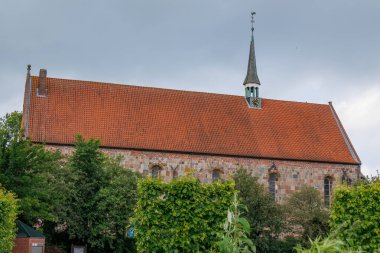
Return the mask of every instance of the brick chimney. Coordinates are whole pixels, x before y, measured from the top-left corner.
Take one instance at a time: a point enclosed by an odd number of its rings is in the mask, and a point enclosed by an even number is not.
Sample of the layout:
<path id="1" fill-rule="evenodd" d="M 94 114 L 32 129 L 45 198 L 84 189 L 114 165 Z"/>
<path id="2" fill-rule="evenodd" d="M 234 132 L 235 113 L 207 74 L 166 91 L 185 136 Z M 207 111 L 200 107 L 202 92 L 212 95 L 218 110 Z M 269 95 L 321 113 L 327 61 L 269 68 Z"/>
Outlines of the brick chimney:
<path id="1" fill-rule="evenodd" d="M 47 93 L 46 84 L 47 70 L 45 69 L 40 69 L 38 82 L 37 95 L 37 96 L 41 96 L 46 97 Z"/>

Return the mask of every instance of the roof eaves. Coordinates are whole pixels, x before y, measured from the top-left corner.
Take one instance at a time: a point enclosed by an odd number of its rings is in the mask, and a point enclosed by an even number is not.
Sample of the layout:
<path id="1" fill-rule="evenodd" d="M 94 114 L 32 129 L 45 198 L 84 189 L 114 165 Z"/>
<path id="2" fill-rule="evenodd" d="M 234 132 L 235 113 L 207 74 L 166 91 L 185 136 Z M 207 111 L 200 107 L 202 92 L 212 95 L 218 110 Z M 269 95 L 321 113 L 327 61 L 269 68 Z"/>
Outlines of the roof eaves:
<path id="1" fill-rule="evenodd" d="M 329 105 L 334 118 L 341 133 L 348 148 L 354 160 L 360 164 L 361 166 L 361 161 L 349 138 L 347 133 L 344 128 L 331 102 L 329 102 Z"/>

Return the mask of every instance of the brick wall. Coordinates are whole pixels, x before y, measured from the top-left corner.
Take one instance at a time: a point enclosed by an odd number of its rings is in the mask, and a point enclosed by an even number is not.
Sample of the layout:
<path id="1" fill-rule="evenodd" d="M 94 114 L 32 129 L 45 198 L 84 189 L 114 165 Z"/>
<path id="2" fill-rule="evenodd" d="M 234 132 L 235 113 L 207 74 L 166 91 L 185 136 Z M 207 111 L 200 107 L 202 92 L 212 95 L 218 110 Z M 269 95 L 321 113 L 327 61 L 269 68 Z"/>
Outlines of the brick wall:
<path id="1" fill-rule="evenodd" d="M 36 243 L 37 244 L 42 244 L 43 246 L 43 252 L 45 252 L 45 239 L 43 238 L 16 238 L 15 241 L 15 245 L 12 251 L 12 253 L 30 253 L 32 245 Z"/>
<path id="2" fill-rule="evenodd" d="M 275 172 L 277 176 L 276 187 L 276 200 L 282 203 L 289 194 L 300 189 L 305 184 L 318 189 L 323 197 L 324 181 L 325 177 L 330 176 L 333 182 L 333 188 L 340 184 L 344 172 L 351 180 L 355 181 L 360 178 L 360 165 L 351 165 L 327 163 L 296 161 L 290 161 L 263 159 L 204 155 L 196 155 L 162 152 L 141 151 L 112 149 L 101 149 L 107 154 L 114 157 L 121 156 L 123 166 L 139 172 L 143 174 L 150 174 L 152 167 L 156 165 L 160 166 L 160 178 L 166 181 L 171 180 L 176 175 L 180 176 L 188 173 L 192 173 L 203 182 L 212 182 L 212 170 L 218 170 L 223 179 L 228 179 L 239 168 L 246 168 L 253 175 L 258 177 L 258 181 L 268 187 L 269 174 Z M 50 145 L 48 148 L 55 149 L 59 149 L 65 154 L 69 154 L 75 149 L 70 146 L 54 146 Z"/>

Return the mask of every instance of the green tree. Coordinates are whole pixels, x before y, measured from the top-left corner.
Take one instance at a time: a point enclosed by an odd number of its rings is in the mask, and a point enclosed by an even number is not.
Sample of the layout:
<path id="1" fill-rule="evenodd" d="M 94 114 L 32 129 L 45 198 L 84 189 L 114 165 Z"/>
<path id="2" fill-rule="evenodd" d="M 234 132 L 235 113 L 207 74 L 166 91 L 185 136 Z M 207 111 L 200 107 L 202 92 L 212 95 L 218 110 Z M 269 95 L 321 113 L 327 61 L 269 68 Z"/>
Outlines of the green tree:
<path id="1" fill-rule="evenodd" d="M 329 230 L 329 214 L 324 205 L 318 190 L 308 186 L 303 186 L 300 191 L 293 193 L 287 200 L 284 207 L 287 226 L 291 233 L 301 235 L 301 241 L 302 245 L 308 245 L 310 241 L 309 238 L 314 239 L 320 236 L 326 236 Z"/>
<path id="2" fill-rule="evenodd" d="M 68 226 L 68 234 L 74 243 L 88 244 L 91 252 L 121 252 L 130 251 L 130 242 L 126 236 L 127 228 L 129 224 L 129 220 L 133 213 L 133 208 L 137 200 L 137 184 L 138 174 L 124 168 L 120 164 L 120 160 L 108 157 L 99 148 L 100 142 L 96 140 L 85 141 L 81 136 L 77 136 L 74 152 L 70 158 L 68 165 L 73 175 L 73 180 L 74 190 L 67 203 L 68 209 L 65 221 Z"/>
<path id="3" fill-rule="evenodd" d="M 277 237 L 281 231 L 282 225 L 282 215 L 280 206 L 276 204 L 272 197 L 264 186 L 257 182 L 257 178 L 248 173 L 246 169 L 240 169 L 234 174 L 235 188 L 239 193 L 239 199 L 242 204 L 247 207 L 247 212 L 245 215 L 250 224 L 251 230 L 250 238 L 253 240 L 257 248 L 258 252 L 277 252 L 276 245 L 278 246 Z"/>
<path id="4" fill-rule="evenodd" d="M 16 227 L 17 207 L 17 203 L 14 194 L 6 191 L 5 189 L 0 187 L 0 253 L 8 253 L 12 251 L 13 245 L 14 240 L 16 236 Z"/>
<path id="5" fill-rule="evenodd" d="M 22 131 L 21 127 L 22 113 L 14 112 L 0 119 L 0 183 L 9 190 L 15 193 L 20 201 L 20 213 L 19 218 L 32 225 L 38 219 L 45 221 L 57 221 L 65 194 L 65 185 L 61 172 L 62 162 L 60 153 L 47 150 L 41 145 L 34 145 L 28 140 L 22 139 Z"/>
<path id="6" fill-rule="evenodd" d="M 73 183 L 75 190 L 70 197 L 68 205 L 70 205 L 67 215 L 68 232 L 71 238 L 75 240 L 75 243 L 79 243 L 83 244 L 87 242 L 91 235 L 93 224 L 91 217 L 92 213 L 95 209 L 97 204 L 94 200 L 94 196 L 98 193 L 105 180 L 105 174 L 103 168 L 106 158 L 104 154 L 100 151 L 99 147 L 100 141 L 90 139 L 87 143 L 81 136 L 77 136 L 75 147 L 75 151 L 70 158 L 69 167 L 75 175 Z"/>
<path id="7" fill-rule="evenodd" d="M 137 182 L 140 175 L 127 169 L 122 168 L 118 160 L 114 159 L 108 159 L 105 168 L 105 183 L 93 198 L 96 204 L 95 211 L 91 215 L 93 227 L 89 243 L 94 247 L 102 249 L 107 252 L 131 252 L 133 248 L 133 240 L 126 238 L 127 231 L 130 225 L 130 218 L 132 217 L 137 200 Z"/>

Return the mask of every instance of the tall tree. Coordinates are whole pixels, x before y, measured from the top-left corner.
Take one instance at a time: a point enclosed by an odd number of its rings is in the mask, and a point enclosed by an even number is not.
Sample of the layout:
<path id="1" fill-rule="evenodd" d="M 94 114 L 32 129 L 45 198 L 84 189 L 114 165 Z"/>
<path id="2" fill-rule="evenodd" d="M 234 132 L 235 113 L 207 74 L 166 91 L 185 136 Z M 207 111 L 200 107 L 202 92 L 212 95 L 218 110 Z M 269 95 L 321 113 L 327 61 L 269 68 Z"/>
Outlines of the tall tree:
<path id="1" fill-rule="evenodd" d="M 45 221 L 57 221 L 61 209 L 61 205 L 65 195 L 65 185 L 62 177 L 62 162 L 60 153 L 47 150 L 41 145 L 34 145 L 28 140 L 23 139 L 21 125 L 22 113 L 18 112 L 13 112 L 0 119 L 0 183 L 9 190 L 15 193 L 20 201 L 20 213 L 19 218 L 30 224 L 32 224 L 38 220 Z"/>
<path id="2" fill-rule="evenodd" d="M 241 168 L 234 174 L 235 188 L 238 190 L 241 203 L 247 207 L 247 212 L 245 215 L 251 227 L 251 232 L 250 236 L 257 248 L 257 252 L 276 252 L 273 246 L 277 243 L 276 238 L 281 231 L 282 223 L 282 215 L 280 207 L 275 202 L 265 187 L 257 182 L 257 178 L 253 176 L 246 170 Z"/>
<path id="3" fill-rule="evenodd" d="M 120 160 L 108 157 L 99 149 L 100 143 L 98 140 L 93 140 L 85 141 L 81 136 L 77 136 L 75 151 L 70 158 L 68 165 L 72 173 L 76 175 L 73 182 L 75 189 L 67 204 L 69 208 L 66 218 L 66 222 L 68 226 L 68 233 L 73 242 L 77 243 L 88 244 L 91 252 L 123 252 L 130 251 L 129 246 L 130 243 L 126 236 L 129 219 L 133 213 L 133 209 L 137 200 L 137 184 L 138 174 L 124 168 L 120 164 Z"/>
<path id="4" fill-rule="evenodd" d="M 68 210 L 67 218 L 68 230 L 70 237 L 78 243 L 86 243 L 91 235 L 92 222 L 91 218 L 91 214 L 96 207 L 96 202 L 94 201 L 94 197 L 100 189 L 104 180 L 104 172 L 102 168 L 105 161 L 105 156 L 99 149 L 100 142 L 96 140 L 89 140 L 87 143 L 81 136 L 77 136 L 75 147 L 75 151 L 70 158 L 69 167 L 76 175 L 74 183 L 75 190 L 72 195 L 69 203 L 70 207 Z"/>

